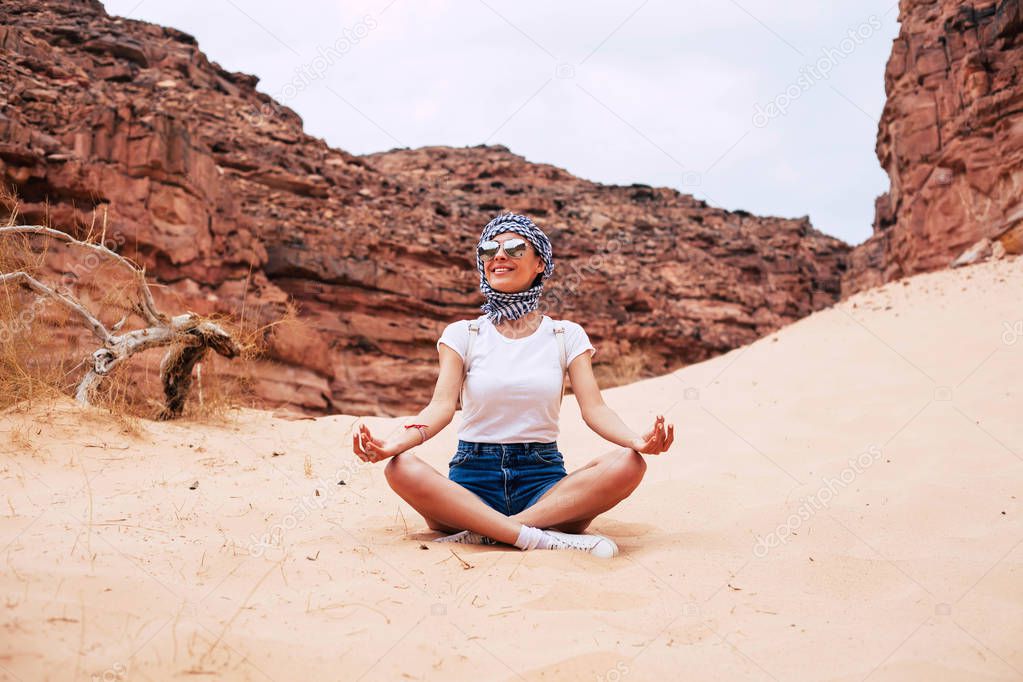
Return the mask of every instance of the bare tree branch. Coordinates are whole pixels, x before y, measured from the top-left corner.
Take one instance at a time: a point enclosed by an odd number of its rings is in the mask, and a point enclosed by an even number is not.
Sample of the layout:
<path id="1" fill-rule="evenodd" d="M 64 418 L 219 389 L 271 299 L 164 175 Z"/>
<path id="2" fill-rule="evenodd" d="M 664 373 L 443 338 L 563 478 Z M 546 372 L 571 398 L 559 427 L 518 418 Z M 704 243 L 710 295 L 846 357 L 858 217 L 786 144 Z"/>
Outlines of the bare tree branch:
<path id="1" fill-rule="evenodd" d="M 110 333 L 103 324 L 84 307 L 81 303 L 69 296 L 58 292 L 22 271 L 12 273 L 0 274 L 0 284 L 9 281 L 18 283 L 25 288 L 32 290 L 41 296 L 53 298 L 84 318 L 96 336 L 104 343 L 108 343 L 112 338 Z"/>
<path id="2" fill-rule="evenodd" d="M 76 239 L 68 233 L 49 227 L 33 225 L 12 226 L 0 227 L 0 237 L 12 234 L 37 234 L 47 236 L 74 246 L 90 250 L 121 265 L 132 273 L 137 287 L 141 305 L 140 312 L 149 324 L 154 325 L 166 323 L 167 319 L 165 315 L 158 310 L 145 277 L 144 269 L 126 258 L 113 251 L 104 245 Z"/>
<path id="3" fill-rule="evenodd" d="M 190 312 L 169 318 L 157 309 L 142 268 L 103 245 L 78 240 L 64 232 L 43 226 L 0 227 L 0 237 L 11 234 L 38 234 L 93 251 L 120 264 L 131 272 L 138 288 L 139 302 L 135 308 L 150 326 L 120 333 L 128 317 L 123 318 L 114 325 L 112 332 L 72 294 L 58 291 L 24 272 L 0 273 L 0 284 L 13 283 L 33 291 L 41 297 L 49 297 L 61 303 L 82 318 L 102 343 L 101 347 L 92 353 L 92 365 L 79 384 L 76 393 L 76 401 L 89 405 L 90 396 L 102 379 L 133 355 L 155 347 L 169 347 L 161 363 L 161 377 L 163 382 L 166 406 L 160 417 L 172 418 L 180 415 L 191 384 L 191 371 L 209 349 L 229 359 L 240 355 L 240 348 L 228 332 L 216 324 Z"/>

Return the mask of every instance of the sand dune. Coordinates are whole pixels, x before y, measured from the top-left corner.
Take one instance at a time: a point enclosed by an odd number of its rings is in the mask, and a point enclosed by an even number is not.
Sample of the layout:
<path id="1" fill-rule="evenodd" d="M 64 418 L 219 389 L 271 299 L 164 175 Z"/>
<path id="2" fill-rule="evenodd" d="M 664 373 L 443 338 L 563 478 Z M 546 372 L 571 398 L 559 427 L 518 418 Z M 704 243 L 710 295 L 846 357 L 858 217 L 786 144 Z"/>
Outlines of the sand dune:
<path id="1" fill-rule="evenodd" d="M 386 487 L 382 465 L 363 465 L 349 450 L 352 416 L 293 421 L 244 410 L 222 425 L 144 423 L 134 435 L 101 413 L 63 404 L 3 415 L 2 513 L 3 595 L 0 677 L 4 679 L 403 679 L 652 680 L 657 679 L 1006 680 L 1023 678 L 1023 298 L 1023 258 L 919 276 L 867 291 L 740 349 L 669 375 L 606 391 L 606 401 L 637 429 L 664 412 L 677 428 L 672 451 L 649 459 L 647 478 L 633 496 L 595 522 L 593 530 L 615 536 L 623 555 L 608 562 L 575 553 L 435 545 L 421 518 Z M 584 428 L 573 400 L 566 396 L 560 444 L 570 470 L 612 446 Z M 455 445 L 457 420 L 416 452 L 443 471 Z M 366 419 L 384 431 L 401 420 Z"/>

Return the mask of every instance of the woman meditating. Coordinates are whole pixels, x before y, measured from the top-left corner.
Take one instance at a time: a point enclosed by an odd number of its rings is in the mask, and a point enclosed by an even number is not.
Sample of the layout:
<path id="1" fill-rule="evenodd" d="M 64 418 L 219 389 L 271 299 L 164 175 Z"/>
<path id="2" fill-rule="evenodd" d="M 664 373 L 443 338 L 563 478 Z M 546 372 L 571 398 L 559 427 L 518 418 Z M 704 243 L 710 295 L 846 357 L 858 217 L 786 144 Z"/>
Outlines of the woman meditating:
<path id="1" fill-rule="evenodd" d="M 660 454 L 671 446 L 674 428 L 658 415 L 652 428 L 641 436 L 632 430 L 604 402 L 592 371 L 591 358 L 595 350 L 583 328 L 574 322 L 552 319 L 538 310 L 544 283 L 554 269 L 551 243 L 545 233 L 526 216 L 505 212 L 486 225 L 477 244 L 476 261 L 485 302 L 480 318 L 452 323 L 446 327 L 437 343 L 440 370 L 432 401 L 399 433 L 385 441 L 374 438 L 364 424 L 353 435 L 353 450 L 362 461 L 375 462 L 390 458 L 384 472 L 391 488 L 423 516 L 429 528 L 450 534 L 435 541 L 477 544 L 510 544 L 522 549 L 577 549 L 602 557 L 616 556 L 618 548 L 611 538 L 583 532 L 596 517 L 625 499 L 639 484 L 647 467 L 643 455 Z M 584 421 L 594 432 L 618 446 L 568 475 L 556 441 L 566 367 Z M 457 450 L 450 461 L 448 478 L 408 450 L 443 430 L 452 419 L 461 399 L 462 416 Z"/>

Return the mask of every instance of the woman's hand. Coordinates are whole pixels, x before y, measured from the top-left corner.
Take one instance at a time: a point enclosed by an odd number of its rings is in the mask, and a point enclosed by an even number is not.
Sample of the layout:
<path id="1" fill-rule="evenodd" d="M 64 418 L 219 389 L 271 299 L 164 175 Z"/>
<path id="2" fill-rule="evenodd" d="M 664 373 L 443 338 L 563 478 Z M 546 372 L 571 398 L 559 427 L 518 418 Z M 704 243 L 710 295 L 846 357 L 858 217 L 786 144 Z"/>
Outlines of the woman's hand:
<path id="1" fill-rule="evenodd" d="M 659 454 L 667 450 L 673 441 L 674 432 L 671 424 L 665 425 L 664 416 L 659 414 L 652 429 L 642 436 L 632 441 L 631 448 L 642 454 Z"/>
<path id="2" fill-rule="evenodd" d="M 404 451 L 399 442 L 392 440 L 385 442 L 373 437 L 365 424 L 360 424 L 353 436 L 353 451 L 362 460 L 366 462 L 377 462 L 394 456 Z"/>

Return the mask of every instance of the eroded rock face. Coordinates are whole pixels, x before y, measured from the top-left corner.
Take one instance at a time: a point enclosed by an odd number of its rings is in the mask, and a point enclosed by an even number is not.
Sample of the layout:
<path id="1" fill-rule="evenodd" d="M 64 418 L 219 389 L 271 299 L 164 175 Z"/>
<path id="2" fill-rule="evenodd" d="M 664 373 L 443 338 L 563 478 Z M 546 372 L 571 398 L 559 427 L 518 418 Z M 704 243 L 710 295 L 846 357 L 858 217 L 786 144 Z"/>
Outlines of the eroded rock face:
<path id="1" fill-rule="evenodd" d="M 283 314 L 290 300 L 298 306 L 298 318 L 270 329 L 270 356 L 255 366 L 254 389 L 267 405 L 289 404 L 311 413 L 409 414 L 427 403 L 437 376 L 436 340 L 448 322 L 478 315 L 482 301 L 472 250 L 483 225 L 503 209 L 529 214 L 548 232 L 554 244 L 557 271 L 546 287 L 547 314 L 583 323 L 598 350 L 594 363 L 603 387 L 678 368 L 739 346 L 836 301 L 849 246 L 814 230 L 807 219 L 764 218 L 720 210 L 672 189 L 594 184 L 552 166 L 528 162 L 501 146 L 399 150 L 358 157 L 304 134 L 299 116 L 256 90 L 256 77 L 226 71 L 205 57 L 192 37 L 173 29 L 107 16 L 99 2 L 5 2 L 0 7 L 0 178 L 18 190 L 24 222 L 44 222 L 79 233 L 104 217 L 122 252 L 145 265 L 150 276 L 167 285 L 156 292 L 169 309 L 225 313 L 267 324 Z"/>
<path id="2" fill-rule="evenodd" d="M 843 284 L 843 295 L 911 274 L 947 267 L 954 259 L 982 238 L 994 239 L 1006 229 L 1008 220 L 1023 208 L 1023 4 L 1018 0 L 1000 0 L 996 2 L 960 2 L 952 0 L 901 0 L 900 5 L 900 30 L 885 72 L 887 100 L 881 119 L 876 149 L 879 160 L 891 179 L 891 189 L 877 200 L 873 236 L 854 251 Z"/>

